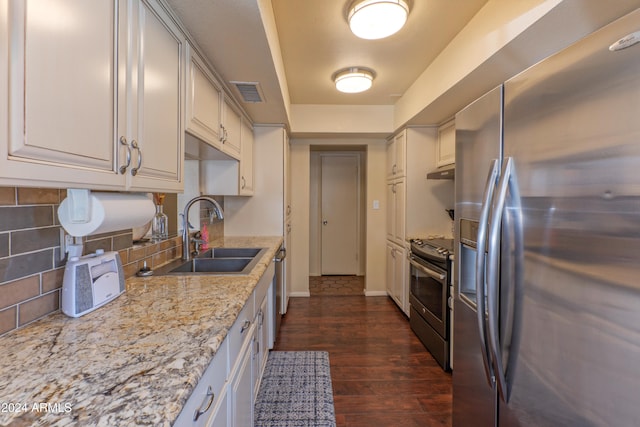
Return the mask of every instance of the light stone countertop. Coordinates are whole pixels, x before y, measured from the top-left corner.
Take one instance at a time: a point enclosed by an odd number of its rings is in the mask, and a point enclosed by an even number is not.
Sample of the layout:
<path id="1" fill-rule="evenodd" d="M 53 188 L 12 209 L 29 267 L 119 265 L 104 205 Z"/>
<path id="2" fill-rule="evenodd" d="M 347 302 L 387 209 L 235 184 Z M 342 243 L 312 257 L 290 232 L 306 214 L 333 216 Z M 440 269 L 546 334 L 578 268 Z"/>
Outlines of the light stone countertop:
<path id="1" fill-rule="evenodd" d="M 0 337 L 0 426 L 48 425 L 55 426 L 78 425 L 118 426 L 123 425 L 169 425 L 173 423 L 281 244 L 283 237 L 227 237 L 214 242 L 212 246 L 241 247 L 269 247 L 268 251 L 248 275 L 211 275 L 134 277 L 127 280 L 125 293 L 106 305 L 80 318 L 70 318 L 61 313 L 53 314 L 4 336 Z"/>

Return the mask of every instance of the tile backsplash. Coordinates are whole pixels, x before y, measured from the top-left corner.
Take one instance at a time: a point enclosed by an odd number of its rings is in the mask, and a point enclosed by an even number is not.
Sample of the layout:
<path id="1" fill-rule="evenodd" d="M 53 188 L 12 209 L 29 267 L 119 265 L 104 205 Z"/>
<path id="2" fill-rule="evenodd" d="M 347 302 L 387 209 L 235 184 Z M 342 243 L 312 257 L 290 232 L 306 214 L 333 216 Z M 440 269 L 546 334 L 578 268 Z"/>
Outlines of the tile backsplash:
<path id="1" fill-rule="evenodd" d="M 65 261 L 61 256 L 60 241 L 60 226 L 57 216 L 58 205 L 66 196 L 66 190 L 17 187 L 0 187 L 0 336 L 44 316 L 60 310 L 60 300 Z M 151 269 L 181 256 L 182 243 L 179 235 L 157 243 L 133 244 L 132 229 L 113 232 L 83 237 L 85 255 L 100 249 L 119 252 L 126 278 L 131 277 L 141 268 L 145 261 Z M 214 224 L 210 230 L 210 239 L 222 236 L 223 224 Z"/>

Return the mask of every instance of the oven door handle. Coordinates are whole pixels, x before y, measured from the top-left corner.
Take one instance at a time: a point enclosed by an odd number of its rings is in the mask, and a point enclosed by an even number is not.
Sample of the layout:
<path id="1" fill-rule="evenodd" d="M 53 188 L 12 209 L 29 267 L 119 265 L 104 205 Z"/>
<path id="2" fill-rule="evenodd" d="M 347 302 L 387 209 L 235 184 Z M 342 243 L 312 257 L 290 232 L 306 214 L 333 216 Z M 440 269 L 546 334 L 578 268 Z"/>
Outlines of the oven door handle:
<path id="1" fill-rule="evenodd" d="M 415 261 L 415 257 L 414 256 L 410 256 L 409 260 L 411 265 L 415 267 L 415 268 L 433 278 L 440 280 L 444 280 L 446 276 L 445 275 L 430 269 L 422 265 Z"/>

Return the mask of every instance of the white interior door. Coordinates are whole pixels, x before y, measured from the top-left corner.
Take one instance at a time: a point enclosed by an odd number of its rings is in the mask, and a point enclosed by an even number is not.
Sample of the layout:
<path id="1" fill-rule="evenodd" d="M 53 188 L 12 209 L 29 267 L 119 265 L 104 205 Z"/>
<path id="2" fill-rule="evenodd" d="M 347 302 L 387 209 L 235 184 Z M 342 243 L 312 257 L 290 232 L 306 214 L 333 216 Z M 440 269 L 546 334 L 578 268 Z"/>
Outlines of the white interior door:
<path id="1" fill-rule="evenodd" d="M 340 155 L 333 154 L 321 156 L 321 257 L 321 274 L 326 275 L 358 275 L 358 260 L 359 176 L 359 159 L 357 155 L 351 154 Z"/>

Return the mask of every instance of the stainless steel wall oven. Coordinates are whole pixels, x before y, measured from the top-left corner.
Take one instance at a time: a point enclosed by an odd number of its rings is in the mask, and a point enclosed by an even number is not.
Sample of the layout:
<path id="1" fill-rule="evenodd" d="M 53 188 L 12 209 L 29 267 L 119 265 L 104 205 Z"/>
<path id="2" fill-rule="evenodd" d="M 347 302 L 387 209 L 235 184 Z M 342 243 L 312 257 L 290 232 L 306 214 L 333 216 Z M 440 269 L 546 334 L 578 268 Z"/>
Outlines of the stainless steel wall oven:
<path id="1" fill-rule="evenodd" d="M 411 240 L 411 251 L 409 255 L 410 267 L 410 325 L 414 332 L 442 367 L 446 370 L 450 370 L 450 325 L 451 319 L 449 306 L 451 265 L 450 256 L 453 250 L 453 239 L 440 239 L 418 240 Z"/>

